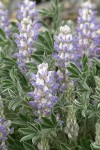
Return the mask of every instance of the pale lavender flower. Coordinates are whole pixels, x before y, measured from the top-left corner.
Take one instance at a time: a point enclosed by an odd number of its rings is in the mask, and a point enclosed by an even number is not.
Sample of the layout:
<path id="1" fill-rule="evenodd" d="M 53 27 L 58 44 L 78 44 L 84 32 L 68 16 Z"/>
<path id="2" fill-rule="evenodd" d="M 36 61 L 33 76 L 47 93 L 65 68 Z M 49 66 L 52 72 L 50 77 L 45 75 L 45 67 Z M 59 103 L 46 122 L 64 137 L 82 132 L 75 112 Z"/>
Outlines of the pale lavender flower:
<path id="1" fill-rule="evenodd" d="M 71 29 L 68 25 L 64 25 L 66 26 L 61 26 L 60 29 L 60 34 L 59 32 L 58 36 L 54 36 L 54 41 L 55 39 L 54 46 L 54 47 L 56 51 L 57 52 L 53 54 L 53 57 L 56 61 L 56 65 L 61 68 L 64 69 L 66 68 L 70 60 L 71 62 L 74 58 L 75 51 L 74 47 L 74 43 L 72 34 Z"/>
<path id="2" fill-rule="evenodd" d="M 18 5 L 19 10 L 17 10 L 17 16 L 18 20 L 21 20 L 25 18 L 29 17 L 34 20 L 36 19 L 37 17 L 38 12 L 35 8 L 36 4 L 36 1 L 33 2 L 28 0 L 24 0 L 21 5 L 19 2 Z M 34 19 L 34 18 L 35 18 L 35 19 Z"/>
<path id="3" fill-rule="evenodd" d="M 35 113 L 39 118 L 40 119 L 45 116 L 49 115 L 51 113 L 54 106 L 58 100 L 57 95 L 56 97 L 57 90 L 59 86 L 59 85 L 56 81 L 56 72 L 54 71 L 48 71 L 48 65 L 47 63 L 43 63 L 38 66 L 38 71 L 36 75 L 32 74 L 31 75 L 32 80 L 32 84 L 34 87 L 34 91 L 29 93 L 29 97 L 30 95 L 34 100 L 29 102 L 29 104 L 35 108 L 36 109 Z"/>
<path id="4" fill-rule="evenodd" d="M 33 45 L 34 45 L 34 42 L 37 38 L 38 37 L 40 24 L 38 22 L 37 12 L 35 10 L 35 2 L 32 2 L 28 0 L 25 0 L 21 5 L 17 5 L 19 6 L 18 15 L 17 15 L 19 20 L 18 27 L 19 33 L 15 35 L 16 39 L 16 41 L 15 41 L 19 50 L 19 52 L 15 54 L 16 58 L 18 58 L 18 65 L 22 72 L 25 73 L 26 73 L 27 69 L 25 65 L 25 63 L 27 63 L 31 61 L 31 57 L 29 57 L 33 54 L 31 53 L 34 53 L 35 49 Z"/>
<path id="5" fill-rule="evenodd" d="M 68 25 L 64 25 L 66 26 L 61 26 L 60 29 L 60 34 L 59 32 L 58 36 L 54 36 L 54 41 L 55 39 L 54 46 L 54 47 L 56 51 L 53 55 L 53 59 L 54 58 L 56 62 L 56 66 L 59 68 L 57 72 L 57 82 L 60 84 L 59 89 L 59 90 L 63 92 L 67 89 L 68 83 L 68 72 L 67 67 L 69 64 L 71 62 L 75 60 L 75 48 L 74 41 L 71 29 Z"/>
<path id="6" fill-rule="evenodd" d="M 100 27 L 100 26 L 98 26 L 96 19 L 96 13 L 93 8 L 93 5 L 88 1 L 83 4 L 83 8 L 79 10 L 78 24 L 77 27 L 77 38 L 78 36 L 77 45 L 77 50 L 78 50 L 77 54 L 77 58 L 79 61 L 81 57 L 82 59 L 83 54 L 86 54 L 88 58 L 95 56 L 96 56 L 96 52 L 100 50 L 98 47 L 98 44 L 100 40 L 99 39 L 100 36 L 98 36 L 98 30 Z"/>
<path id="7" fill-rule="evenodd" d="M 3 31 L 4 29 L 4 33 L 5 32 L 7 37 L 11 36 L 11 26 L 9 20 L 8 13 L 7 9 L 6 11 L 4 6 L 0 1 L 0 27 Z"/>

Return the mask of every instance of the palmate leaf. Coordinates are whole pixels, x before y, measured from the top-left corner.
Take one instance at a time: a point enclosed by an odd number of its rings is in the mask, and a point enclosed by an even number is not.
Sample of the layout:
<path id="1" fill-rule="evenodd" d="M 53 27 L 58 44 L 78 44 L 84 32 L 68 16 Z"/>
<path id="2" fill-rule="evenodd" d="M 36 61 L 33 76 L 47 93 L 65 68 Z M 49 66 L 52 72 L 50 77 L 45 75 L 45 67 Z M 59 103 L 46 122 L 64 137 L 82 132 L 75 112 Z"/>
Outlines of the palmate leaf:
<path id="1" fill-rule="evenodd" d="M 49 119 L 45 117 L 42 117 L 42 124 L 48 127 L 49 128 L 50 128 L 54 127 L 53 122 Z"/>
<path id="2" fill-rule="evenodd" d="M 29 130 L 28 131 L 32 130 L 31 131 L 30 133 L 32 133 L 36 131 L 32 129 L 34 128 L 30 128 L 29 124 L 28 126 L 30 120 L 31 121 L 33 122 L 33 117 L 35 116 L 31 116 L 28 109 L 26 111 L 25 108 L 23 109 L 23 106 L 16 110 L 16 113 L 17 111 L 16 117 L 13 122 L 14 125 L 18 125 L 20 128 L 19 127 L 19 132 L 23 133 L 24 135 L 24 131 L 26 136 L 28 134 L 27 129 L 28 127 Z M 19 110 L 22 109 L 22 111 Z M 23 111 L 23 114 L 22 112 Z"/>
<path id="3" fill-rule="evenodd" d="M 41 124 L 32 123 L 28 122 L 27 123 L 28 126 L 25 128 L 21 128 L 18 130 L 22 133 L 23 133 L 24 136 L 22 137 L 20 141 L 22 142 L 25 141 L 31 140 L 34 145 L 35 143 L 35 142 L 42 138 L 52 137 L 53 135 L 53 138 L 56 134 L 56 129 L 58 132 L 58 127 L 60 130 L 60 126 L 56 120 L 55 115 L 52 115 L 51 120 L 47 118 L 43 117 L 42 120 Z M 54 121 L 54 122 L 51 121 L 55 120 Z"/>
<path id="4" fill-rule="evenodd" d="M 79 77 L 82 72 L 80 70 L 75 64 L 71 63 L 70 64 L 67 68 L 69 71 L 70 73 L 71 71 L 71 73 L 70 77 L 75 78 L 79 78 Z"/>
<path id="5" fill-rule="evenodd" d="M 32 139 L 38 135 L 36 134 L 31 134 L 27 135 L 21 138 L 20 142 L 25 141 Z"/>
<path id="6" fill-rule="evenodd" d="M 28 129 L 21 129 L 19 130 L 25 134 L 27 133 L 27 135 L 23 136 L 20 141 L 21 142 L 25 141 L 32 140 L 32 142 L 34 145 L 36 141 L 42 137 L 42 133 L 40 132 L 35 132 L 32 130 L 29 131 Z M 27 132 L 28 131 L 30 132 Z"/>
<path id="7" fill-rule="evenodd" d="M 82 69 L 81 69 L 73 63 L 70 63 L 70 64 L 67 68 L 71 74 L 70 77 L 75 78 L 84 78 L 82 77 L 86 78 L 87 76 L 88 74 L 89 76 L 89 70 L 90 72 L 88 65 L 88 60 L 86 56 L 87 55 L 83 55 L 82 62 Z"/>
<path id="8" fill-rule="evenodd" d="M 55 131 L 56 130 L 60 130 L 60 125 L 58 120 L 57 122 L 56 116 L 53 114 L 52 113 L 50 118 L 42 117 L 42 121 L 41 126 L 43 129 L 50 129 L 51 131 L 54 130 Z"/>
<path id="9" fill-rule="evenodd" d="M 32 132 L 32 129 L 26 128 L 20 128 L 19 131 L 23 134 L 25 135 L 32 134 L 33 130 Z"/>
<path id="10" fill-rule="evenodd" d="M 26 79 L 23 74 L 22 74 L 18 68 L 16 61 L 16 59 L 12 58 L 9 57 L 4 55 L 5 54 L 1 52 L 1 68 L 0 72 L 1 76 L 0 80 L 1 88 L 2 89 L 1 92 L 3 97 L 6 102 L 6 105 L 8 105 L 8 109 L 11 110 L 11 108 L 14 112 L 19 106 L 22 106 L 26 96 L 27 91 L 29 87 L 28 88 L 28 83 Z"/>
<path id="11" fill-rule="evenodd" d="M 16 109 L 16 108 L 22 105 L 22 101 L 18 100 L 14 100 L 10 102 L 8 107 L 9 111 L 11 108 L 14 112 Z"/>
<path id="12" fill-rule="evenodd" d="M 49 32 L 47 31 L 45 32 L 40 34 L 37 41 L 33 43 L 35 44 L 34 45 L 37 50 L 34 54 L 35 55 L 38 53 L 39 56 L 39 51 L 41 56 L 45 53 L 48 55 L 52 54 L 52 53 L 54 49 L 53 46 L 53 41 L 51 36 Z"/>

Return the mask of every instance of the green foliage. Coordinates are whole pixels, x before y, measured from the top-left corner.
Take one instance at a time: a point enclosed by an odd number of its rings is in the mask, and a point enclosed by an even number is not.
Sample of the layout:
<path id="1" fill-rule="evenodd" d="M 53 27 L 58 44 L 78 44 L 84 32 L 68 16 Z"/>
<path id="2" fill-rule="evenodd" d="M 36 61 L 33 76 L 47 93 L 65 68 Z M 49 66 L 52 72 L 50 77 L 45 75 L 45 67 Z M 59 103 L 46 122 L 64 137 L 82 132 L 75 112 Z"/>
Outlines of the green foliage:
<path id="1" fill-rule="evenodd" d="M 48 9 L 43 9 L 39 12 L 45 17 L 48 17 L 52 19 L 51 27 L 50 28 L 51 32 L 54 33 L 59 29 L 61 22 L 61 13 L 62 7 L 60 3 L 59 5 L 59 0 L 52 0 L 51 3 L 51 7 L 48 11 Z M 48 26 L 46 23 L 45 25 L 43 21 L 43 23 L 47 28 Z"/>

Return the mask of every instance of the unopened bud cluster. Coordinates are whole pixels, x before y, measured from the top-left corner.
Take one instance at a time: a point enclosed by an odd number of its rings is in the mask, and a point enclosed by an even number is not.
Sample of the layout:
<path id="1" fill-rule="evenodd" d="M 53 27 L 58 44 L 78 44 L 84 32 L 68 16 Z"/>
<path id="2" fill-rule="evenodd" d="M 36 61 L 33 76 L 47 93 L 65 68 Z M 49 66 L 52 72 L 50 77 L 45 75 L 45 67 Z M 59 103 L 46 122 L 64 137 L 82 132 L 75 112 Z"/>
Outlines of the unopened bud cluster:
<path id="1" fill-rule="evenodd" d="M 79 128 L 79 126 L 78 126 L 76 117 L 74 107 L 73 109 L 73 105 L 70 109 L 69 107 L 68 114 L 66 124 L 66 126 L 64 130 L 64 132 L 69 136 L 67 137 L 73 140 L 77 139 Z"/>
<path id="2" fill-rule="evenodd" d="M 50 150 L 50 149 L 47 139 L 43 139 L 42 141 L 41 139 L 41 142 L 37 144 L 37 146 L 38 150 Z"/>
<path id="3" fill-rule="evenodd" d="M 96 132 L 95 143 L 93 143 L 100 146 L 100 122 L 97 122 L 96 125 Z"/>
<path id="4" fill-rule="evenodd" d="M 66 119 L 66 126 L 64 130 L 64 132 L 69 136 L 67 137 L 73 140 L 77 139 L 79 128 L 77 121 L 76 115 L 76 111 L 74 105 L 75 96 L 74 91 L 74 83 L 71 81 L 70 81 L 68 90 L 67 91 L 67 99 L 70 105 L 68 111 L 68 115 L 66 117 L 67 121 Z"/>

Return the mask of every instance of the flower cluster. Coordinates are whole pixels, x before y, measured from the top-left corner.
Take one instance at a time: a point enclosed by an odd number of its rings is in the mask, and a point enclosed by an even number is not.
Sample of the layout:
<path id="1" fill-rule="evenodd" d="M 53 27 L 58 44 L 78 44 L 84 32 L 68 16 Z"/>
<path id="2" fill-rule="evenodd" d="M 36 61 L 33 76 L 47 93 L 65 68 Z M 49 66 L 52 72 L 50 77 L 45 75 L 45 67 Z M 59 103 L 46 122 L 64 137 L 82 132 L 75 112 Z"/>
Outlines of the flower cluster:
<path id="1" fill-rule="evenodd" d="M 86 56 L 90 58 L 93 56 L 96 56 L 97 51 L 99 50 L 98 45 L 99 40 L 98 36 L 99 36 L 97 32 L 99 28 L 99 27 L 96 20 L 96 15 L 94 14 L 96 14 L 93 8 L 93 5 L 88 1 L 83 4 L 83 8 L 79 10 L 78 24 L 77 31 L 77 35 L 78 39 L 77 44 L 78 55 L 78 59 L 82 58 L 83 54 L 84 54 L 88 55 Z"/>
<path id="2" fill-rule="evenodd" d="M 19 34 L 17 34 L 15 35 L 16 39 L 16 41 L 15 41 L 19 50 L 19 52 L 15 54 L 15 55 L 18 60 L 18 65 L 22 72 L 25 73 L 26 73 L 27 69 L 25 65 L 25 63 L 29 62 L 30 60 L 31 62 L 31 57 L 30 59 L 31 54 L 35 51 L 35 48 L 33 46 L 34 42 L 37 38 L 38 37 L 40 24 L 39 25 L 38 21 L 36 17 L 37 17 L 37 12 L 35 10 L 35 2 L 30 2 L 29 0 L 25 0 L 24 2 L 23 0 L 23 3 L 18 5 L 19 8 L 17 16 L 18 16 L 19 21 L 18 26 Z"/>
<path id="3" fill-rule="evenodd" d="M 18 3 L 18 6 L 19 10 L 17 10 L 17 17 L 19 21 L 20 19 L 20 21 L 25 18 L 29 17 L 34 20 L 36 18 L 37 18 L 38 11 L 35 10 L 36 2 L 35 1 L 33 2 L 28 0 L 24 0 L 22 4 Z"/>
<path id="4" fill-rule="evenodd" d="M 54 106 L 58 99 L 56 95 L 57 90 L 59 86 L 58 82 L 57 84 L 56 81 L 56 72 L 54 71 L 48 71 L 48 65 L 47 63 L 43 63 L 38 66 L 38 71 L 36 75 L 32 73 L 31 76 L 32 80 L 31 82 L 34 87 L 34 92 L 30 92 L 29 94 L 33 99 L 34 97 L 34 101 L 30 101 L 29 103 L 36 109 L 35 113 L 38 117 L 39 115 L 39 119 L 42 119 L 40 118 L 46 116 L 50 114 Z"/>
<path id="5" fill-rule="evenodd" d="M 57 52 L 53 54 L 53 57 L 56 61 L 56 65 L 61 68 L 64 68 L 64 70 L 67 66 L 70 60 L 71 62 L 74 58 L 74 54 L 75 54 L 74 52 L 75 48 L 74 50 L 73 37 L 71 32 L 71 28 L 69 26 L 65 25 L 66 26 L 61 26 L 60 28 L 60 32 L 58 36 L 54 36 L 54 41 L 55 39 L 54 46 L 54 47 L 56 51 Z"/>
<path id="6" fill-rule="evenodd" d="M 8 13 L 7 9 L 6 11 L 4 6 L 0 1 L 0 27 L 3 31 L 4 29 L 5 34 L 6 32 L 7 37 L 11 36 L 11 28 L 10 23 L 8 19 Z"/>
<path id="7" fill-rule="evenodd" d="M 13 130 L 11 128 L 10 130 L 11 122 L 12 121 L 8 120 L 6 122 L 5 118 L 4 111 L 3 103 L 1 99 L 1 96 L 0 99 L 0 150 L 7 150 L 7 147 L 6 143 L 5 143 L 7 139 L 9 134 L 11 134 Z"/>
<path id="8" fill-rule="evenodd" d="M 57 52 L 53 54 L 53 57 L 56 61 L 56 66 L 58 66 L 59 70 L 57 72 L 58 77 L 57 81 L 60 85 L 60 91 L 64 91 L 66 89 L 68 76 L 68 72 L 66 67 L 67 67 L 70 61 L 74 61 L 72 60 L 75 59 L 75 51 L 74 40 L 72 35 L 71 28 L 67 25 L 63 26 L 61 26 L 60 29 L 60 34 L 59 32 L 58 36 L 54 36 L 54 41 L 55 39 L 54 46 L 54 47 L 56 51 Z"/>

